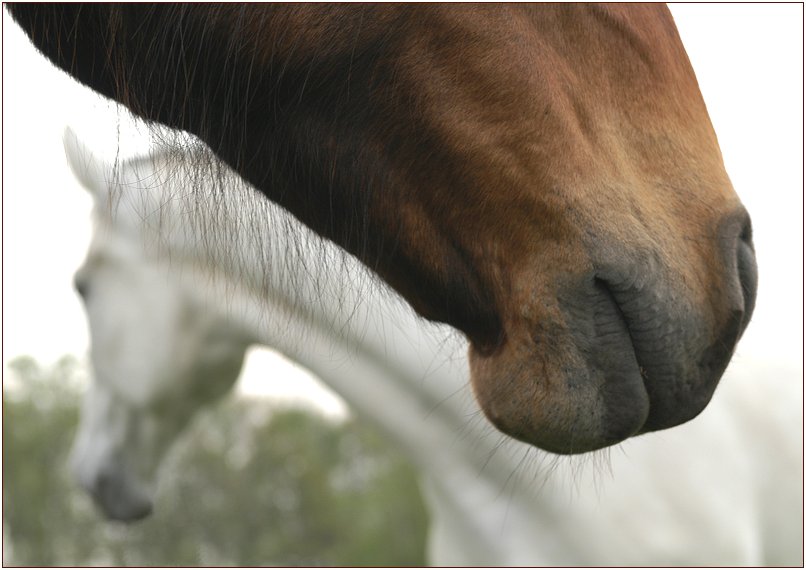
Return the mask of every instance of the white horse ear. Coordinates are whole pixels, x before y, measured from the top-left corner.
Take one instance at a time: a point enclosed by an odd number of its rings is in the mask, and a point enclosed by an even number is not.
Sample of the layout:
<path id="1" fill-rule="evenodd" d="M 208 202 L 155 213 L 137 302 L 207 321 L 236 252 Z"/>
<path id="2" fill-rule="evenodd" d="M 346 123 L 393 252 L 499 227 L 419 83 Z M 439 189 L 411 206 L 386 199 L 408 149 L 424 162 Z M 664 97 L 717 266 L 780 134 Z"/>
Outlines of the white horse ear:
<path id="1" fill-rule="evenodd" d="M 96 195 L 106 187 L 106 179 L 111 169 L 105 162 L 95 156 L 89 148 L 68 125 L 64 130 L 63 143 L 67 162 L 74 176 L 91 194 Z"/>

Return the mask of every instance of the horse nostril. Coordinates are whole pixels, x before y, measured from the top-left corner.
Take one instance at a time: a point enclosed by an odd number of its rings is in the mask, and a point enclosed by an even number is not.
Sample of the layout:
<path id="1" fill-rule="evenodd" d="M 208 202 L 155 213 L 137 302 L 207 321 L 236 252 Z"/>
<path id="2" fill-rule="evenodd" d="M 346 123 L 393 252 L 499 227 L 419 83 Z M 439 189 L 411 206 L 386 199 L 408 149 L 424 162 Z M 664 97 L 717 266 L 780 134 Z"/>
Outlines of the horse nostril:
<path id="1" fill-rule="evenodd" d="M 756 300 L 758 273 L 755 253 L 752 238 L 752 232 L 749 215 L 745 220 L 737 243 L 736 260 L 739 283 L 742 291 L 744 313 L 742 319 L 741 331 L 745 329 L 752 315 Z"/>
<path id="2" fill-rule="evenodd" d="M 722 278 L 730 293 L 724 300 L 732 311 L 733 331 L 724 333 L 734 338 L 734 344 L 744 331 L 750 320 L 755 306 L 758 278 L 755 252 L 753 243 L 752 228 L 750 217 L 744 208 L 740 208 L 723 220 L 719 233 L 720 247 L 724 262 L 725 273 Z"/>

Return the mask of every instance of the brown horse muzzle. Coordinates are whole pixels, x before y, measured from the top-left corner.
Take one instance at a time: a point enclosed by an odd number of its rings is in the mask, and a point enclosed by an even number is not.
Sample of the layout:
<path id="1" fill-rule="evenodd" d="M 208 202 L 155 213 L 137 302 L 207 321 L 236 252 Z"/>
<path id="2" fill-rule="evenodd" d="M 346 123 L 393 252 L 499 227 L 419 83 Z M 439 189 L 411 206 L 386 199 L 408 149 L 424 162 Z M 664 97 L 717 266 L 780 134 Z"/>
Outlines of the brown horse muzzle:
<path id="1" fill-rule="evenodd" d="M 722 267 L 710 267 L 715 290 L 703 296 L 711 306 L 698 306 L 685 281 L 674 274 L 674 266 L 651 256 L 638 265 L 625 261 L 597 267 L 589 273 L 554 279 L 554 300 L 543 294 L 520 330 L 510 328 L 507 342 L 491 356 L 470 350 L 474 390 L 486 415 L 502 432 L 555 453 L 582 453 L 611 445 L 637 434 L 668 428 L 691 420 L 706 407 L 753 312 L 758 275 L 747 213 L 742 209 L 724 220 L 715 234 L 713 255 Z"/>

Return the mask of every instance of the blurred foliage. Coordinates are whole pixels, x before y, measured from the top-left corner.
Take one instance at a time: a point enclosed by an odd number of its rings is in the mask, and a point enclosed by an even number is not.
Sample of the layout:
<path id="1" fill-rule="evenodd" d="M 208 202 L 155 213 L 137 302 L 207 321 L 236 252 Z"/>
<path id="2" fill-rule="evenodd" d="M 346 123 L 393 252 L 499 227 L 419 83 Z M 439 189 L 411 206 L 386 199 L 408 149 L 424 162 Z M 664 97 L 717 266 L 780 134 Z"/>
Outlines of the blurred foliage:
<path id="1" fill-rule="evenodd" d="M 229 399 L 200 416 L 171 452 L 162 471 L 154 515 L 143 522 L 128 525 L 103 521 L 87 496 L 71 481 L 65 465 L 79 416 L 78 365 L 74 359 L 64 359 L 51 369 L 44 369 L 26 357 L 11 364 L 16 386 L 3 392 L 3 490 L 4 564 L 41 566 L 54 565 L 168 566 L 233 565 L 423 566 L 427 519 L 412 469 L 376 432 L 354 421 L 335 424 L 311 412 L 275 408 L 261 400 Z"/>

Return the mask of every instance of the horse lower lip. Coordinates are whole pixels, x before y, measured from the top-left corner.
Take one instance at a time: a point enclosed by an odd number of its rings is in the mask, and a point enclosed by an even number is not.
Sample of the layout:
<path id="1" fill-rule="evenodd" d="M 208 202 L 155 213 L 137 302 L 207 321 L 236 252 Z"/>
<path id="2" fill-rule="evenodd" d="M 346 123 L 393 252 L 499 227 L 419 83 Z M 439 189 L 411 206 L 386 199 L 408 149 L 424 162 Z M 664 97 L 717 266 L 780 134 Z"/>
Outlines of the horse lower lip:
<path id="1" fill-rule="evenodd" d="M 630 321 L 607 282 L 596 278 L 594 285 L 595 293 L 593 321 L 596 338 L 591 341 L 596 349 L 595 354 L 590 357 L 589 365 L 600 370 L 606 380 L 602 388 L 604 401 L 608 407 L 607 415 L 611 431 L 614 437 L 618 434 L 619 439 L 623 439 L 640 431 L 649 415 L 651 403 L 648 398 L 646 369 L 639 355 Z M 631 410 L 623 408 L 635 407 Z"/>
<path id="2" fill-rule="evenodd" d="M 700 318 L 678 306 L 672 307 L 664 300 L 675 296 L 662 294 L 657 290 L 645 286 L 642 290 L 611 290 L 611 298 L 626 329 L 634 356 L 648 399 L 648 409 L 646 419 L 639 433 L 643 433 L 672 427 L 686 422 L 695 417 L 706 406 L 730 356 L 719 348 L 723 343 L 708 348 L 707 336 Z"/>

